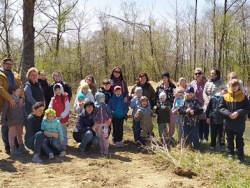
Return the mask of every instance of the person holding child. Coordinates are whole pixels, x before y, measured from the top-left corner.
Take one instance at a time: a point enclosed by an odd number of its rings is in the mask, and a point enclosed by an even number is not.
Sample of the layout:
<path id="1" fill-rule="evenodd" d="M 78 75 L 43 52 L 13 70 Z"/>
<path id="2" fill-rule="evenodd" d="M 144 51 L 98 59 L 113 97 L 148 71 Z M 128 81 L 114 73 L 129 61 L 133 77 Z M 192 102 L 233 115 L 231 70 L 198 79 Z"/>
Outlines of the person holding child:
<path id="1" fill-rule="evenodd" d="M 96 135 L 96 134 L 93 130 L 94 121 L 93 121 L 94 103 L 90 101 L 88 101 L 84 103 L 84 109 L 79 115 L 78 113 L 77 122 L 75 127 L 73 130 L 73 137 L 75 141 L 80 143 L 79 147 L 78 148 L 81 152 L 83 156 L 86 156 L 87 152 L 89 149 L 91 145 L 95 145 L 99 143 L 99 139 Z"/>
<path id="2" fill-rule="evenodd" d="M 57 119 L 59 120 L 63 129 L 64 140 L 63 144 L 65 148 L 65 150 L 68 142 L 67 130 L 67 126 L 66 123 L 67 123 L 69 119 L 70 105 L 68 95 L 68 93 L 64 92 L 64 90 L 61 84 L 60 83 L 56 83 L 53 87 L 54 95 L 54 97 L 52 97 L 50 103 L 48 107 L 53 109 L 55 110 Z"/>
<path id="3" fill-rule="evenodd" d="M 11 150 L 11 154 L 15 155 L 22 154 L 27 154 L 28 152 L 25 148 L 23 143 L 22 134 L 23 136 L 24 117 L 24 110 L 23 106 L 20 106 L 20 96 L 22 92 L 21 88 L 18 86 L 14 86 L 11 90 L 11 95 L 12 99 L 14 99 L 16 103 L 16 107 L 12 108 L 9 101 L 5 100 L 2 111 L 2 121 L 3 125 L 8 125 L 9 129 L 8 135 L 8 139 Z M 15 144 L 15 138 L 17 138 L 18 143 L 19 147 L 17 148 Z"/>
<path id="4" fill-rule="evenodd" d="M 219 110 L 224 116 L 225 131 L 227 136 L 227 141 L 228 157 L 229 159 L 233 159 L 235 154 L 234 145 L 234 139 L 236 142 L 236 146 L 238 157 L 238 162 L 241 163 L 244 161 L 244 143 L 243 134 L 245 130 L 245 119 L 250 110 L 250 103 L 246 95 L 245 95 L 240 87 L 240 83 L 238 79 L 233 79 L 228 82 L 229 90 L 228 88 L 228 93 L 224 95 L 218 107 Z"/>
<path id="5" fill-rule="evenodd" d="M 106 103 L 105 102 L 105 96 L 103 93 L 99 92 L 97 92 L 95 96 L 96 100 L 95 105 L 94 115 L 93 116 L 94 120 L 94 124 L 93 129 L 96 133 L 97 135 L 100 139 L 99 146 L 100 144 L 100 153 L 105 155 L 109 153 L 109 139 L 108 141 L 109 135 L 109 127 L 112 121 L 112 115 L 110 109 Z"/>
<path id="6" fill-rule="evenodd" d="M 41 131 L 42 116 L 44 111 L 44 103 L 40 102 L 36 102 L 32 107 L 33 111 L 31 114 L 30 113 L 27 119 L 25 129 L 26 129 L 25 140 L 25 144 L 27 147 L 28 148 L 34 151 L 34 155 L 33 156 L 32 161 L 36 163 L 41 163 L 43 162 L 41 158 L 39 157 L 41 153 L 42 145 L 43 142 L 45 138 L 44 133 L 46 134 L 46 130 L 45 132 Z M 54 136 L 57 136 L 58 138 L 58 134 Z"/>
<path id="7" fill-rule="evenodd" d="M 50 108 L 45 111 L 45 116 L 43 120 L 42 119 L 41 130 L 48 132 L 44 135 L 46 136 L 42 144 L 42 148 L 45 152 L 45 153 L 49 155 L 49 159 L 53 159 L 54 158 L 54 154 L 49 146 L 50 144 L 60 152 L 59 156 L 61 157 L 65 156 L 66 153 L 65 148 L 63 145 L 64 136 L 63 133 L 63 129 L 60 122 L 56 117 L 56 111 Z M 57 134 L 58 136 L 59 134 L 59 140 L 58 138 Z"/>
<path id="8" fill-rule="evenodd" d="M 185 145 L 191 145 L 193 142 L 193 148 L 196 150 L 200 149 L 199 148 L 199 137 L 198 133 L 199 129 L 198 125 L 199 119 L 198 121 L 198 116 L 203 113 L 203 110 L 200 102 L 196 99 L 194 91 L 194 89 L 192 86 L 188 86 L 186 90 L 185 89 L 185 94 L 184 101 L 180 107 L 179 107 L 178 111 L 183 117 L 183 130 L 185 142 Z"/>
<path id="9" fill-rule="evenodd" d="M 112 133 L 113 139 L 114 144 L 115 142 L 115 147 L 124 147 L 124 143 L 122 142 L 123 138 L 123 128 L 124 120 L 128 119 L 127 118 L 128 108 L 128 103 L 126 102 L 124 102 L 124 97 L 122 93 L 122 89 L 121 86 L 117 86 L 114 88 L 114 92 L 111 99 L 109 100 L 108 105 L 111 111 L 112 115 L 113 135 Z"/>

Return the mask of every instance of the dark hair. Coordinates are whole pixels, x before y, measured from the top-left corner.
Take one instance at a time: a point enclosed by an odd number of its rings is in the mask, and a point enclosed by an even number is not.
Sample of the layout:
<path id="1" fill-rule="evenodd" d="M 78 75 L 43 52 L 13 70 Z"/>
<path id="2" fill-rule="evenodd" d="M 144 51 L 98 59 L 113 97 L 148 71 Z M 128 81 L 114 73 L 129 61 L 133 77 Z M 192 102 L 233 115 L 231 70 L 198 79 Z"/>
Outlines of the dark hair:
<path id="1" fill-rule="evenodd" d="M 37 102 L 31 107 L 36 110 L 41 107 L 44 107 L 44 103 L 42 102 Z"/>
<path id="2" fill-rule="evenodd" d="M 11 58 L 5 58 L 3 59 L 2 59 L 1 63 L 4 63 L 8 61 L 14 62 L 13 61 Z"/>
<path id="3" fill-rule="evenodd" d="M 120 76 L 118 76 L 122 79 L 120 80 L 124 80 L 122 72 L 122 69 L 118 67 L 114 67 L 114 70 L 113 68 L 110 78 L 111 79 L 115 78 L 114 77 L 113 73 L 114 73 L 116 69 L 119 69 L 120 71 Z"/>
<path id="4" fill-rule="evenodd" d="M 86 76 L 84 80 L 85 80 L 86 83 L 86 80 L 90 77 L 92 79 L 92 83 L 95 83 L 95 79 L 94 79 L 93 75 L 90 75 Z"/>
<path id="5" fill-rule="evenodd" d="M 147 73 L 141 73 L 138 75 L 138 79 L 142 77 L 146 77 L 146 82 L 150 81 L 149 80 L 149 78 L 147 74 Z"/>
<path id="6" fill-rule="evenodd" d="M 11 92 L 15 92 L 17 89 L 21 89 L 21 87 L 19 86 L 15 86 L 17 85 L 13 86 L 11 89 Z"/>
<path id="7" fill-rule="evenodd" d="M 220 70 L 216 69 L 211 69 L 215 71 L 215 75 L 216 74 L 218 79 L 222 78 L 221 77 L 221 73 Z"/>
<path id="8" fill-rule="evenodd" d="M 111 83 L 110 79 L 103 79 L 102 82 L 102 84 L 111 84 Z"/>

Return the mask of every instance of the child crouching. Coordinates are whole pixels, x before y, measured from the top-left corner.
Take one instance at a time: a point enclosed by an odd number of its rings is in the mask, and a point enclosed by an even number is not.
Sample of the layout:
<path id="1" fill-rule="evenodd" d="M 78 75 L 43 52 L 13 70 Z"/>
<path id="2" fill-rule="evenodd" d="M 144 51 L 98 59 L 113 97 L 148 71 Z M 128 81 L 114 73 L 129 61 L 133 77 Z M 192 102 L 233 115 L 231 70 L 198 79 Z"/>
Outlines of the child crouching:
<path id="1" fill-rule="evenodd" d="M 203 110 L 200 103 L 195 97 L 194 89 L 192 86 L 188 86 L 186 90 L 185 91 L 185 98 L 183 103 L 178 110 L 179 112 L 183 117 L 183 129 L 185 145 L 191 145 L 193 142 L 193 148 L 196 150 L 200 149 L 199 148 L 199 141 L 198 130 L 199 132 L 198 123 L 198 115 L 202 114 L 203 112 Z"/>
<path id="2" fill-rule="evenodd" d="M 63 143 L 64 139 L 63 130 L 60 122 L 56 117 L 56 111 L 50 108 L 45 111 L 45 116 L 42 122 L 41 129 L 42 130 L 44 131 L 44 134 L 46 137 L 42 145 L 42 149 L 46 152 L 45 153 L 49 155 L 49 159 L 53 159 L 54 158 L 54 154 L 51 150 L 49 146 L 50 145 L 52 146 L 60 152 L 59 156 L 61 157 L 65 156 L 66 152 L 65 151 L 65 147 L 63 147 Z M 58 139 L 59 137 L 59 141 Z"/>

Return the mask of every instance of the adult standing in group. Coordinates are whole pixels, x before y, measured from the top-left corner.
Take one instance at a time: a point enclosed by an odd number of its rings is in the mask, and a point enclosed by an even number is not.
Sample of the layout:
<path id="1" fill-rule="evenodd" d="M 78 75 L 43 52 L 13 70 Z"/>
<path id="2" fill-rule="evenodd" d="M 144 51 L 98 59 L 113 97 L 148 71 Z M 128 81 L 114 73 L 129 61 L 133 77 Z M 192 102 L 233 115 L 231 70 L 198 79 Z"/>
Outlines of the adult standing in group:
<path id="1" fill-rule="evenodd" d="M 141 87 L 142 89 L 142 95 L 147 97 L 150 103 L 151 107 L 151 109 L 153 109 L 155 102 L 155 91 L 153 87 L 149 82 L 149 78 L 147 74 L 145 73 L 140 73 L 138 76 L 138 81 L 133 87 L 131 93 L 132 98 L 135 92 L 136 87 Z"/>
<path id="2" fill-rule="evenodd" d="M 194 79 L 190 84 L 194 89 L 195 94 L 198 101 L 199 101 L 203 108 L 204 108 L 204 102 L 203 93 L 205 85 L 207 81 L 207 79 L 203 74 L 203 70 L 199 67 L 194 70 Z M 209 126 L 206 121 L 206 117 L 204 112 L 203 114 L 199 115 L 199 137 L 200 141 L 208 141 L 209 130 Z"/>
<path id="3" fill-rule="evenodd" d="M 38 83 L 38 71 L 35 67 L 31 67 L 27 72 L 26 76 L 28 80 L 24 85 L 24 91 L 26 100 L 25 101 L 25 108 L 26 116 L 28 116 L 32 111 L 32 106 L 37 102 L 41 102 L 45 103 L 45 99 L 44 95 L 43 90 L 40 83 Z"/>
<path id="4" fill-rule="evenodd" d="M 50 88 L 50 84 L 48 83 L 46 74 L 44 70 L 39 70 L 38 73 L 38 84 L 39 82 L 43 90 L 45 99 L 45 109 L 47 109 L 51 99 Z"/>
<path id="5" fill-rule="evenodd" d="M 93 94 L 94 97 L 96 92 L 97 92 L 96 83 L 94 77 L 92 75 L 88 75 L 88 77 L 87 75 L 84 81 L 89 85 L 89 89 L 90 89 L 92 94 Z"/>
<path id="6" fill-rule="evenodd" d="M 20 104 L 22 107 L 24 100 L 24 93 L 21 81 L 19 74 L 14 71 L 12 71 L 12 67 L 14 63 L 11 58 L 5 58 L 1 61 L 0 76 L 0 112 L 2 111 L 3 105 L 5 100 L 9 101 L 12 108 L 14 108 L 16 107 L 16 103 L 14 99 L 12 98 L 10 94 L 11 90 L 14 86 L 18 86 L 21 88 L 22 92 L 20 98 Z M 1 128 L 2 135 L 2 139 L 4 143 L 5 147 L 5 152 L 9 154 L 10 152 L 10 148 L 8 139 L 8 135 L 9 129 L 7 125 L 2 125 Z"/>
<path id="7" fill-rule="evenodd" d="M 163 71 L 161 76 L 162 80 L 162 82 L 156 89 L 156 103 L 159 102 L 159 96 L 161 92 L 165 92 L 166 94 L 166 102 L 167 100 L 170 104 L 172 108 L 173 105 L 174 99 L 174 91 L 176 87 L 174 83 L 171 81 L 169 73 L 167 71 Z M 174 120 L 174 114 L 171 114 L 170 117 L 169 130 L 169 134 L 168 132 L 169 137 L 173 137 L 175 131 Z"/>
<path id="8" fill-rule="evenodd" d="M 208 105 L 210 98 L 216 94 L 218 92 L 220 92 L 220 87 L 224 84 L 222 79 L 221 77 L 221 73 L 220 71 L 216 69 L 212 69 L 210 73 L 210 78 L 206 83 L 204 87 L 203 93 L 204 105 L 204 110 L 205 110 L 207 105 Z M 205 128 L 205 131 L 203 131 L 204 135 L 203 133 L 204 138 L 200 133 L 200 140 L 203 140 L 208 141 L 209 129 L 209 127 L 205 119 L 203 122 L 203 128 Z"/>
<path id="9" fill-rule="evenodd" d="M 111 80 L 111 91 L 113 92 L 115 87 L 118 86 L 120 86 L 122 89 L 122 94 L 124 95 L 124 99 L 125 99 L 127 103 L 128 95 L 128 89 L 126 81 L 124 80 L 121 68 L 117 67 L 115 67 L 112 71 L 110 78 Z"/>
<path id="10" fill-rule="evenodd" d="M 55 81 L 51 84 L 50 95 L 51 95 L 50 98 L 54 96 L 53 88 L 56 83 L 60 83 L 63 87 L 65 93 L 66 91 L 68 94 L 69 101 L 71 101 L 72 95 L 72 91 L 71 87 L 68 83 L 63 81 L 62 75 L 60 71 L 57 70 L 53 72 L 52 75 L 52 79 Z"/>
<path id="11" fill-rule="evenodd" d="M 34 155 L 32 159 L 32 161 L 36 163 L 40 163 L 43 162 L 39 157 L 41 153 L 42 144 L 45 138 L 44 134 L 46 133 L 47 134 L 45 130 L 45 132 L 41 131 L 42 113 L 43 115 L 44 109 L 44 103 L 42 102 L 36 102 L 32 107 L 32 111 L 34 112 L 29 114 L 27 119 L 25 129 L 26 127 L 25 140 L 25 145 L 30 149 L 34 151 Z M 53 135 L 58 137 L 58 133 L 54 133 Z"/>

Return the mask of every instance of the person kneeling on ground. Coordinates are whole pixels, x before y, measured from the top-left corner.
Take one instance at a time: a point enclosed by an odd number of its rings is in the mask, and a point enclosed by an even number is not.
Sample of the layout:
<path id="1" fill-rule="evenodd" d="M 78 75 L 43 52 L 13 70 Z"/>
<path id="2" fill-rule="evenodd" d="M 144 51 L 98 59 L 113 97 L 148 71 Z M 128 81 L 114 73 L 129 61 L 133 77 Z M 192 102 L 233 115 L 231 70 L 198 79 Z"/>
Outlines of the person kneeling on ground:
<path id="1" fill-rule="evenodd" d="M 99 144 L 99 139 L 96 135 L 94 131 L 92 129 L 94 124 L 93 119 L 94 102 L 88 101 L 84 103 L 84 110 L 79 114 L 77 119 L 77 123 L 74 129 L 73 130 L 73 137 L 75 141 L 80 143 L 79 148 L 78 148 L 81 152 L 83 156 L 85 156 L 91 145 L 95 145 Z"/>

